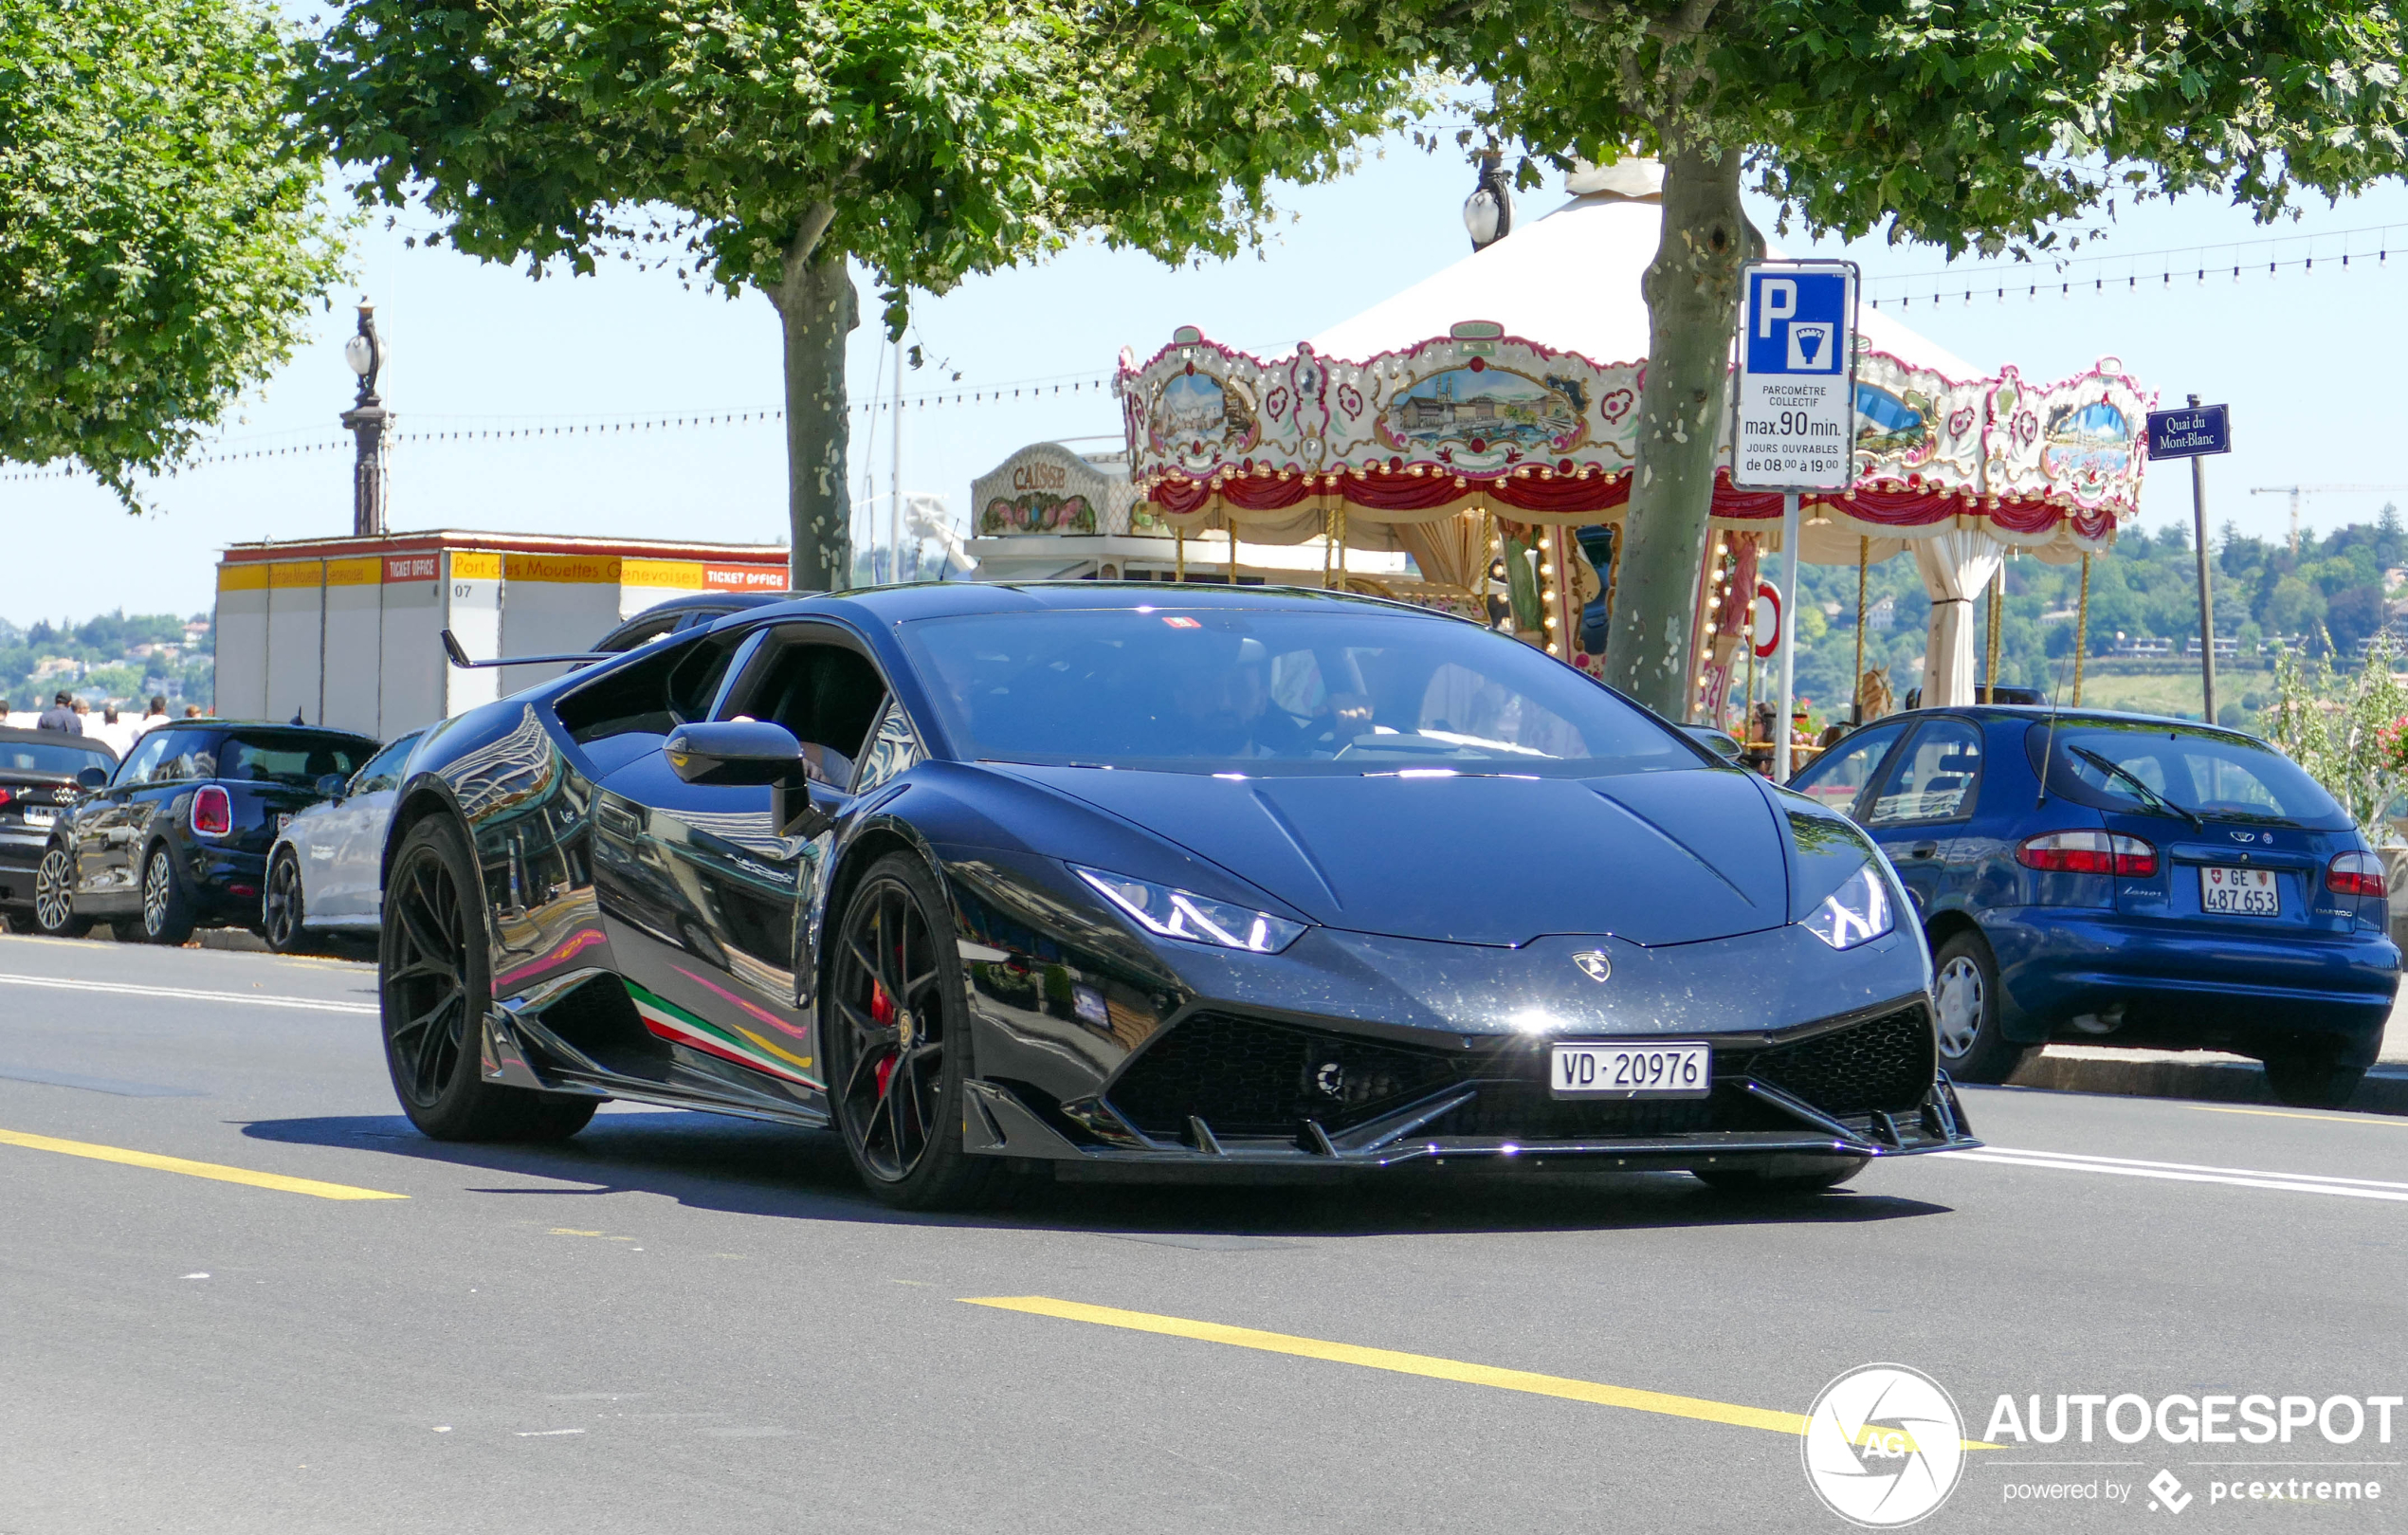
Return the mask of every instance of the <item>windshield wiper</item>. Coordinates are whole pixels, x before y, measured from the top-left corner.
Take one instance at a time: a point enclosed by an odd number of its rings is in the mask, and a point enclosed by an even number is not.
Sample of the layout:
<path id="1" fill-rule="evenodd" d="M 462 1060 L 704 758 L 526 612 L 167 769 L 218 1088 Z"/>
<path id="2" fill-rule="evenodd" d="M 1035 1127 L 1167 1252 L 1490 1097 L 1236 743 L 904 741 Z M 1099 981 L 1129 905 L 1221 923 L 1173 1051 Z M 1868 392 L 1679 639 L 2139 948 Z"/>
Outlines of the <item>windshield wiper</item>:
<path id="1" fill-rule="evenodd" d="M 2195 831 L 2205 831 L 2205 823 L 2198 814 L 2153 789 L 2131 771 L 2099 754 L 2080 746 L 2069 746 L 2069 754 L 2080 758 L 2105 774 L 2129 784 L 2145 802 L 2179 815 L 2190 823 Z"/>

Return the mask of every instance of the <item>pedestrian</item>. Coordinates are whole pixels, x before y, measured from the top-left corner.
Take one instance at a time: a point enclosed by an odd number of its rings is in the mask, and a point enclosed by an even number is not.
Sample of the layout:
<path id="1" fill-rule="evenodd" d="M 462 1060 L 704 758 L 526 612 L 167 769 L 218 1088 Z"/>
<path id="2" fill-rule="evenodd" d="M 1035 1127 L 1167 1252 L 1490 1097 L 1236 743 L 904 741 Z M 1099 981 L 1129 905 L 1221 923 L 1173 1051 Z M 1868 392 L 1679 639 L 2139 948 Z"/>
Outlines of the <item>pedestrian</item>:
<path id="1" fill-rule="evenodd" d="M 61 689 L 54 696 L 53 706 L 39 717 L 35 729 L 54 731 L 75 736 L 82 735 L 82 725 L 72 693 Z"/>
<path id="2" fill-rule="evenodd" d="M 196 704 L 189 704 L 185 706 L 184 717 L 188 719 L 196 719 L 202 717 L 201 707 Z"/>
<path id="3" fill-rule="evenodd" d="M 138 723 L 139 731 L 144 732 L 168 721 L 167 701 L 163 695 L 154 695 L 150 700 L 146 712 Z"/>
<path id="4" fill-rule="evenodd" d="M 119 715 L 118 707 L 114 702 L 108 702 L 104 704 L 103 716 L 103 725 L 114 726 L 119 722 Z"/>

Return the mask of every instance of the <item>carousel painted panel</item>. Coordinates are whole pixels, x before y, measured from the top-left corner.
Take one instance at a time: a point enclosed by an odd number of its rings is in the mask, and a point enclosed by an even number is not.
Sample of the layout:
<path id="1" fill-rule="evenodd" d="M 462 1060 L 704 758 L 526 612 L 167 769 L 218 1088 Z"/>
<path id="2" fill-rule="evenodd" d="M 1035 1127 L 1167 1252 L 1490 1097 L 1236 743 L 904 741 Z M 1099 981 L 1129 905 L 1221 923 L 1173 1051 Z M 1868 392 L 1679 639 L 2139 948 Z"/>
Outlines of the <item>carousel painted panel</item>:
<path id="1" fill-rule="evenodd" d="M 1357 362 L 1323 358 L 1304 346 L 1293 356 L 1267 362 L 1180 333 L 1182 338 L 1141 367 L 1124 361 L 1123 387 L 1140 482 L 1167 473 L 1198 479 L 1225 473 L 1312 473 L 1423 465 L 1486 480 L 1542 466 L 1557 473 L 1626 467 L 1634 456 L 1639 365 L 1609 366 L 1498 334 L 1493 324 L 1467 321 L 1449 337 Z"/>
<path id="2" fill-rule="evenodd" d="M 1854 408 L 1858 484 L 1897 481 L 1950 490 L 1979 487 L 1990 380 L 1956 381 L 1936 371 L 1913 367 L 1888 354 L 1870 351 L 1860 356 L 1856 377 Z"/>
<path id="3" fill-rule="evenodd" d="M 1039 443 L 1020 449 L 992 471 L 973 482 L 976 534 L 983 537 L 1037 534 L 1072 536 L 1130 532 L 1128 509 L 1136 492 L 1117 468 L 1103 468 L 1060 444 Z"/>
<path id="4" fill-rule="evenodd" d="M 2104 358 L 2089 372 L 2047 387 L 2028 386 L 2012 364 L 2005 367 L 1990 393 L 1984 440 L 1988 491 L 2003 499 L 2050 499 L 2089 510 L 2135 508 L 2145 457 L 2144 418 L 2156 400 L 2154 393 L 2143 393 L 2125 373 L 2118 358 Z"/>

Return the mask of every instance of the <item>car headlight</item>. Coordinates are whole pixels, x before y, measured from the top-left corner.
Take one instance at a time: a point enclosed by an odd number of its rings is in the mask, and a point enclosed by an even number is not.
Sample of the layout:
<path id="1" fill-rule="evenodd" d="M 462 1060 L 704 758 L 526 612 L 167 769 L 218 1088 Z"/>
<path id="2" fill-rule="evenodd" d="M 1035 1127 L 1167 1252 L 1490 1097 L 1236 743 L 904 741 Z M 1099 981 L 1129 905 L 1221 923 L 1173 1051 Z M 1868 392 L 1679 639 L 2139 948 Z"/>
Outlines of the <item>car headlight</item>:
<path id="1" fill-rule="evenodd" d="M 1302 923 L 1165 886 L 1071 864 L 1071 870 L 1118 908 L 1154 936 L 1258 953 L 1278 953 L 1293 942 L 1305 929 Z"/>
<path id="2" fill-rule="evenodd" d="M 1829 896 L 1804 922 L 1809 930 L 1835 950 L 1847 950 L 1888 934 L 1895 926 L 1894 907 L 1887 882 L 1874 865 L 1868 863 Z"/>

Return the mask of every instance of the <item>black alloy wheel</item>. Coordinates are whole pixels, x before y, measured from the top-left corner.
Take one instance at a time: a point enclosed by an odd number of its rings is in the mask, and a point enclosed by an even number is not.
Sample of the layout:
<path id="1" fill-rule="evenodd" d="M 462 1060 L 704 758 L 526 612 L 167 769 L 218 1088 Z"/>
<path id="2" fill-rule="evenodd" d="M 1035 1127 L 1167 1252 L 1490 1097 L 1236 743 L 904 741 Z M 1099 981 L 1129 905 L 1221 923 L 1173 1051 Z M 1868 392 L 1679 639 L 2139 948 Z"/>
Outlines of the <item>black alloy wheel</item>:
<path id="1" fill-rule="evenodd" d="M 191 939 L 195 923 L 190 898 L 171 850 L 163 843 L 153 846 L 144 861 L 141 892 L 141 931 L 146 941 L 166 946 L 181 946 Z"/>
<path id="2" fill-rule="evenodd" d="M 545 1094 L 486 1083 L 481 1069 L 482 1021 L 492 1001 L 487 931 L 465 834 L 447 818 L 424 819 L 410 830 L 394 861 L 385 894 L 379 958 L 380 1006 L 389 1069 L 397 1097 L 412 1124 L 432 1139 L 449 1141 L 553 1141 L 573 1136 L 590 1121 L 599 1102 L 592 1098 Z"/>
<path id="3" fill-rule="evenodd" d="M 308 936 L 304 924 L 304 900 L 299 860 L 289 848 L 280 851 L 269 870 L 263 901 L 262 936 L 271 949 L 283 955 L 299 952 L 308 945 Z"/>
<path id="4" fill-rule="evenodd" d="M 64 847 L 54 845 L 46 849 L 37 868 L 35 885 L 34 922 L 37 930 L 47 937 L 81 938 L 90 931 L 93 919 L 77 917 L 73 910 L 73 858 Z"/>
<path id="5" fill-rule="evenodd" d="M 969 1154 L 962 1145 L 963 1083 L 969 1072 L 968 1010 L 960 965 L 942 897 L 926 867 L 910 854 L 893 853 L 874 864 L 848 902 L 832 960 L 825 1024 L 832 1109 L 856 1167 L 876 1197 L 902 1208 L 926 1208 L 979 1202 L 1002 1170 L 999 1160 Z"/>

